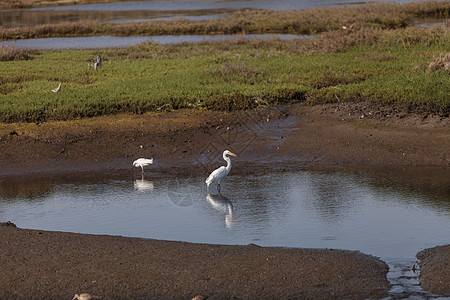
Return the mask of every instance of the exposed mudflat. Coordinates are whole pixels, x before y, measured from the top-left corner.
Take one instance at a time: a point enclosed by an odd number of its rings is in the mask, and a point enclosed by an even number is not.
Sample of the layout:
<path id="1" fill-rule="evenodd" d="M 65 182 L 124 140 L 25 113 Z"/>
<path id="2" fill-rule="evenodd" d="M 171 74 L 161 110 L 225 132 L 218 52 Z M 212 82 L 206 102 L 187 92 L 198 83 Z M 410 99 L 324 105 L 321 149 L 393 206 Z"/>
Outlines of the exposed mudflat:
<path id="1" fill-rule="evenodd" d="M 232 113 L 191 110 L 185 110 L 155 114 L 109 116 L 63 122 L 56 122 L 13 124 L 0 124 L 0 176 L 16 174 L 100 170 L 130 169 L 133 161 L 139 157 L 153 157 L 155 161 L 154 170 L 158 172 L 193 173 L 206 174 L 211 170 L 191 167 L 202 165 L 215 158 L 220 159 L 223 150 L 228 149 L 238 154 L 240 163 L 236 163 L 232 172 L 250 171 L 244 167 L 257 168 L 288 168 L 299 164 L 304 165 L 333 164 L 359 166 L 387 165 L 404 166 L 450 166 L 450 142 L 449 117 L 409 114 L 391 109 L 375 109 L 363 104 L 353 105 L 348 104 L 317 106 L 297 105 Z"/>
<path id="2" fill-rule="evenodd" d="M 2 241 L 0 248 L 0 260 L 2 267 L 2 279 L 0 283 L 0 299 L 71 299 L 75 293 L 88 293 L 108 299 L 190 299 L 199 295 L 214 299 L 261 299 L 314 298 L 363 299 L 384 297 L 389 289 L 389 283 L 386 279 L 387 265 L 376 258 L 356 252 L 331 250 L 264 248 L 255 245 L 232 246 L 197 244 L 105 236 L 98 236 L 19 229 L 11 226 L 0 226 Z"/>
<path id="3" fill-rule="evenodd" d="M 39 124 L 0 124 L 0 176 L 103 170 L 115 172 L 132 172 L 131 162 L 139 157 L 155 158 L 152 172 L 207 175 L 212 162 L 226 148 L 238 154 L 232 173 L 243 173 L 274 169 L 283 170 L 308 166 L 334 165 L 366 167 L 400 166 L 434 166 L 448 168 L 450 164 L 450 134 L 448 117 L 404 113 L 396 109 L 376 108 L 363 104 L 337 104 L 311 107 L 297 104 L 283 107 L 231 113 L 187 110 L 154 114 L 109 116 L 63 122 L 47 122 Z M 88 292 L 109 299 L 192 298 L 198 294 L 213 299 L 244 298 L 248 299 L 317 298 L 360 299 L 385 297 L 389 289 L 386 264 L 373 257 L 350 251 L 264 248 L 255 245 L 235 246 L 207 245 L 106 236 L 99 236 L 20 229 L 3 224 L 0 228 L 1 299 L 68 299 L 76 293 Z M 422 280 L 424 289 L 440 294 L 449 295 L 448 276 L 449 247 L 423 251 L 419 256 L 422 261 Z"/>
<path id="4" fill-rule="evenodd" d="M 450 297 L 450 244 L 445 246 L 439 246 L 421 251 L 417 256 L 420 260 L 420 280 L 422 288 L 435 294 L 439 295 L 448 296 Z"/>

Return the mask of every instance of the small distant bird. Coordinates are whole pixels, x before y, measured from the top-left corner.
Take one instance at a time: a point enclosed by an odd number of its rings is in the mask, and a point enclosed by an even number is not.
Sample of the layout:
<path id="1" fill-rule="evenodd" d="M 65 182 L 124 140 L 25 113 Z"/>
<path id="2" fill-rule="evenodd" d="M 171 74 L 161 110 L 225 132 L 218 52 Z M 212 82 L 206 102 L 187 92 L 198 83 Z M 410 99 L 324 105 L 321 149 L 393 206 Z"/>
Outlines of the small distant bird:
<path id="1" fill-rule="evenodd" d="M 98 66 L 102 66 L 102 59 L 99 53 L 97 56 L 97 62 Z"/>
<path id="2" fill-rule="evenodd" d="M 52 88 L 52 92 L 56 93 L 60 91 L 61 89 L 61 87 L 62 83 L 60 82 L 57 88 L 53 89 Z"/>
<path id="3" fill-rule="evenodd" d="M 231 155 L 235 157 L 237 157 L 237 155 L 233 153 L 226 149 L 223 153 L 223 159 L 227 162 L 227 166 L 222 166 L 212 172 L 206 180 L 207 188 L 208 191 L 211 183 L 217 182 L 217 189 L 220 193 L 220 183 L 222 179 L 226 176 L 227 176 L 231 169 L 231 161 L 229 157 L 226 155 Z"/>
<path id="4" fill-rule="evenodd" d="M 133 166 L 136 167 L 141 167 L 142 169 L 142 173 L 144 173 L 144 167 L 146 167 L 152 164 L 153 164 L 153 158 L 149 159 L 143 158 L 139 158 L 133 162 Z"/>
<path id="5" fill-rule="evenodd" d="M 102 59 L 99 53 L 97 56 L 97 61 L 92 60 L 94 63 L 94 70 L 98 69 L 97 68 L 102 66 Z"/>
<path id="6" fill-rule="evenodd" d="M 83 293 L 79 294 L 75 294 L 72 300 L 88 300 L 99 299 L 102 297 L 92 295 L 87 293 Z"/>

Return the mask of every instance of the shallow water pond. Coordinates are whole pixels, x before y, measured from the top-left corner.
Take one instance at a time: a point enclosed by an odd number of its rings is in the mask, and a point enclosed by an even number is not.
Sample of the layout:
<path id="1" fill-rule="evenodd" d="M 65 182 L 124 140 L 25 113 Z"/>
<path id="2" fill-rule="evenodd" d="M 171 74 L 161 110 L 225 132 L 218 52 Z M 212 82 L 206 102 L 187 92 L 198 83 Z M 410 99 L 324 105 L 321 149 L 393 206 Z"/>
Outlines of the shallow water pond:
<path id="1" fill-rule="evenodd" d="M 252 243 L 264 246 L 315 248 L 333 248 L 355 250 L 380 257 L 390 265 L 391 270 L 388 277 L 393 285 L 390 298 L 411 296 L 422 299 L 433 297 L 419 288 L 417 276 L 411 270 L 416 261 L 415 254 L 422 249 L 450 243 L 450 189 L 448 169 L 398 170 L 375 172 L 368 170 L 353 171 L 334 169 L 329 170 L 301 170 L 294 172 L 277 172 L 244 176 L 231 174 L 222 184 L 222 194 L 218 193 L 214 187 L 207 193 L 203 177 L 176 177 L 151 173 L 144 176 L 127 174 L 121 175 L 90 174 L 78 175 L 0 177 L 0 222 L 11 221 L 22 228 L 95 234 L 103 234 L 205 243 L 228 244 L 247 244 Z"/>
<path id="2" fill-rule="evenodd" d="M 5 221 L 9 220 L 24 228 L 131 236 L 149 238 L 225 244 L 244 244 L 253 243 L 269 246 L 335 248 L 358 250 L 387 259 L 402 258 L 414 258 L 418 250 L 450 242 L 450 205 L 448 186 L 433 186 L 428 191 L 417 190 L 414 185 L 398 182 L 392 184 L 385 174 L 380 179 L 375 174 L 334 171 L 305 171 L 281 172 L 245 176 L 231 175 L 223 182 L 221 195 L 213 188 L 207 193 L 203 178 L 178 178 L 148 174 L 143 177 L 131 178 L 128 174 L 123 178 L 90 174 L 83 177 L 76 176 L 3 178 L 0 182 L 0 220 Z M 445 179 L 441 184 L 446 185 Z"/>

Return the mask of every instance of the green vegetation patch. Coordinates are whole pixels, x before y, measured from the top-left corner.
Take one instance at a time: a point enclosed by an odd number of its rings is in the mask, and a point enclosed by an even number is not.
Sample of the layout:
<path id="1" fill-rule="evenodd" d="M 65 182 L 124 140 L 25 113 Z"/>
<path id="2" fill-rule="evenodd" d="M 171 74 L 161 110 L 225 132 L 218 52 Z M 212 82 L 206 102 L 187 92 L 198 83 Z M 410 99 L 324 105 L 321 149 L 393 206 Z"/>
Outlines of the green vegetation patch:
<path id="1" fill-rule="evenodd" d="M 44 51 L 30 55 L 34 59 L 4 61 L 0 62 L 0 122 L 62 120 L 120 113 L 138 113 L 185 108 L 214 109 L 221 110 L 251 109 L 256 107 L 296 101 L 307 101 L 312 104 L 345 101 L 372 101 L 379 104 L 394 104 L 447 115 L 450 107 L 450 77 L 445 54 L 450 52 L 448 31 L 444 28 L 432 28 L 388 30 L 361 28 L 351 32 L 342 29 L 324 34 L 314 39 L 285 41 L 277 39 L 247 41 L 240 39 L 195 45 L 186 44 L 163 46 L 149 43 L 123 49 L 102 50 L 103 66 L 94 71 L 92 61 L 98 53 L 91 50 L 69 51 Z M 50 91 L 58 86 L 62 81 L 62 90 L 56 94 Z M 431 63 L 439 67 L 429 68 Z"/>

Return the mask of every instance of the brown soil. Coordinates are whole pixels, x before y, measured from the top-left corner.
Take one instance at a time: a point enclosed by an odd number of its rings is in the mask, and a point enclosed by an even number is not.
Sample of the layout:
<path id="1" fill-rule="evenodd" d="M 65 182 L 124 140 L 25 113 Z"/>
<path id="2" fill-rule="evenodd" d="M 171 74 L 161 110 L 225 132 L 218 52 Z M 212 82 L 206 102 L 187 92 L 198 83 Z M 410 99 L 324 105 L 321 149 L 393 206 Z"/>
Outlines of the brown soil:
<path id="1" fill-rule="evenodd" d="M 446 245 L 424 250 L 420 252 L 417 256 L 420 260 L 420 281 L 423 288 L 424 289 L 437 295 L 450 296 L 450 245 Z"/>
<path id="2" fill-rule="evenodd" d="M 196 244 L 106 236 L 98 236 L 19 229 L 11 226 L 0 226 L 2 241 L 0 251 L 0 262 L 2 267 L 0 285 L 0 299 L 71 299 L 75 294 L 88 293 L 108 299 L 190 299 L 198 295 L 206 296 L 210 299 L 331 299 L 357 299 L 378 298 L 386 296 L 390 284 L 386 279 L 387 265 L 376 258 L 356 252 L 332 250 L 264 248 L 255 245 L 235 246 Z"/>
<path id="3" fill-rule="evenodd" d="M 449 118 L 401 113 L 391 109 L 377 110 L 362 104 L 357 105 L 341 104 L 311 107 L 299 105 L 231 113 L 187 110 L 157 114 L 110 116 L 64 122 L 48 122 L 40 124 L 0 124 L 0 175 L 95 170 L 129 170 L 133 161 L 139 157 L 152 157 L 156 160 L 152 170 L 159 172 L 207 174 L 221 159 L 222 150 L 227 149 L 239 154 L 232 172 L 245 172 L 267 168 L 287 168 L 315 164 L 423 166 L 450 166 L 450 141 Z"/>
<path id="4" fill-rule="evenodd" d="M 187 110 L 157 114 L 110 116 L 64 122 L 48 122 L 40 124 L 0 124 L 0 178 L 13 175 L 99 170 L 117 173 L 131 172 L 131 162 L 139 157 L 153 157 L 156 161 L 149 172 L 207 175 L 221 160 L 221 151 L 228 149 L 238 154 L 232 172 L 238 174 L 312 166 L 337 165 L 365 167 L 402 166 L 438 166 L 447 170 L 450 165 L 450 141 L 449 118 L 429 115 L 408 114 L 396 109 L 376 108 L 363 104 L 337 104 L 311 107 L 299 104 L 282 107 L 231 113 Z M 0 299 L 58 299 L 71 297 L 76 293 L 88 292 L 102 296 L 106 299 L 129 299 L 158 297 L 187 299 L 196 295 L 204 295 L 214 299 L 247 298 L 252 299 L 271 298 L 379 298 L 385 296 L 389 288 L 386 278 L 387 267 L 375 258 L 357 253 L 331 250 L 279 249 L 250 246 L 216 246 L 103 236 L 94 236 L 64 233 L 36 231 L 0 226 L 0 264 L 2 268 L 0 284 Z M 432 289 L 436 280 L 448 277 L 448 270 L 426 267 L 435 263 L 424 263 L 423 279 L 426 289 Z M 448 293 L 447 285 L 437 292 Z M 440 251 L 435 257 L 444 257 Z"/>

